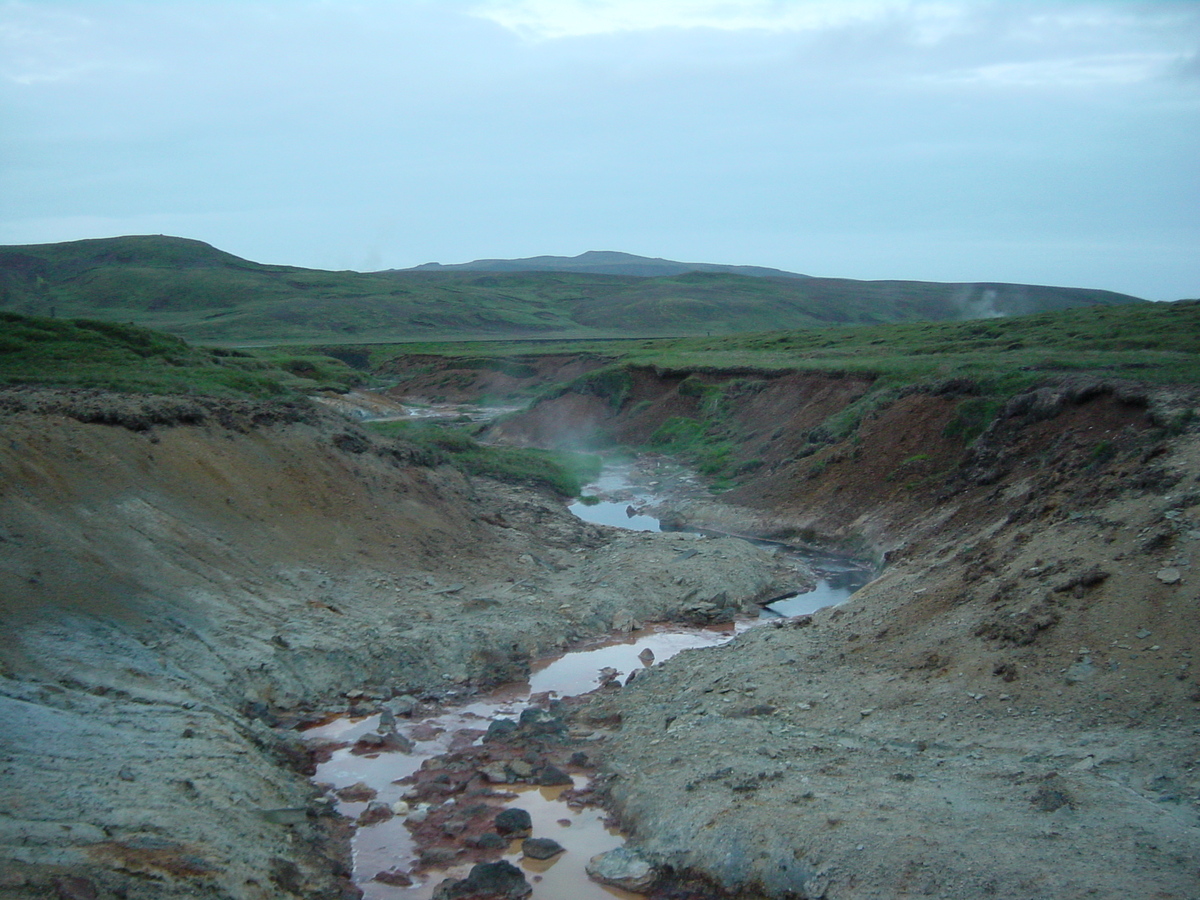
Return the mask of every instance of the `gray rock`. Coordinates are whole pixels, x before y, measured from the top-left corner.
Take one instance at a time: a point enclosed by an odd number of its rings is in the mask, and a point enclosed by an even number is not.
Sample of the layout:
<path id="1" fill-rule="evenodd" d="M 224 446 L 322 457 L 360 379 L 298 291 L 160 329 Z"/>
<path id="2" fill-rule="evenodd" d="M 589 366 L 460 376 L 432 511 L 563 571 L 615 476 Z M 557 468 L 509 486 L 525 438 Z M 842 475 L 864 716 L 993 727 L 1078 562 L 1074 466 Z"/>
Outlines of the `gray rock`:
<path id="1" fill-rule="evenodd" d="M 1159 570 L 1156 574 L 1157 579 L 1164 584 L 1176 584 L 1181 581 L 1182 575 L 1178 568 L 1172 567 L 1166 567 Z"/>
<path id="2" fill-rule="evenodd" d="M 1096 674 L 1097 670 L 1092 661 L 1090 656 L 1086 656 L 1081 660 L 1077 661 L 1068 667 L 1065 676 L 1066 682 L 1074 684 L 1088 679 Z"/>
<path id="3" fill-rule="evenodd" d="M 619 847 L 613 850 L 591 857 L 586 866 L 586 872 L 592 880 L 636 893 L 644 892 L 652 886 L 658 877 L 655 867 L 635 852 L 625 847 Z"/>
<path id="4" fill-rule="evenodd" d="M 622 609 L 617 612 L 612 619 L 611 629 L 616 632 L 625 633 L 638 630 L 641 626 L 631 611 L 627 609 Z"/>
<path id="5" fill-rule="evenodd" d="M 491 763 L 482 767 L 478 771 L 489 783 L 496 784 L 504 784 L 509 782 L 509 774 L 503 763 Z"/>
<path id="6" fill-rule="evenodd" d="M 547 838 L 529 838 L 522 842 L 522 850 L 525 856 L 539 860 L 549 859 L 563 852 L 565 848 L 554 840 Z"/>

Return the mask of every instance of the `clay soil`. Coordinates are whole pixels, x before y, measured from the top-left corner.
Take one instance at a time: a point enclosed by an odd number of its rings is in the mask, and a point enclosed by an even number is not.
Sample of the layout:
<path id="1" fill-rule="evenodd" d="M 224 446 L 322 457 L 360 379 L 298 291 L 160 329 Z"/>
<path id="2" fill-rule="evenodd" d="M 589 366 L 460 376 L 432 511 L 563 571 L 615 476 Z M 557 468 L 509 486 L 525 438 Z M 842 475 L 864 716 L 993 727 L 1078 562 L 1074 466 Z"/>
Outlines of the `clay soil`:
<path id="1" fill-rule="evenodd" d="M 899 397 L 839 441 L 816 430 L 871 386 L 859 380 L 783 375 L 746 389 L 733 417 L 747 474 L 731 493 L 685 499 L 664 512 L 683 524 L 832 545 L 876 561 L 880 576 L 842 607 L 752 630 L 720 649 L 686 652 L 582 709 L 573 727 L 602 766 L 601 794 L 632 835 L 630 846 L 656 865 L 667 897 L 682 878 L 714 895 L 841 900 L 919 896 L 954 898 L 1200 897 L 1200 690 L 1193 670 L 1200 610 L 1193 560 L 1200 535 L 1200 436 L 1180 423 L 1198 399 L 1186 391 L 1112 382 L 1056 382 L 1014 398 L 972 446 L 947 435 L 968 388 L 952 384 Z M 743 609 L 801 578 L 744 542 L 677 535 L 630 535 L 577 522 L 555 498 L 424 466 L 401 445 L 378 442 L 339 416 L 302 404 L 280 407 L 11 391 L 2 398 L 3 651 L 0 897 L 348 896 L 343 825 L 304 778 L 309 759 L 286 726 L 347 706 L 366 711 L 395 694 L 450 700 L 523 673 L 532 657 L 625 623 L 683 615 L 696 600 Z M 620 411 L 598 398 L 566 394 L 504 424 L 506 440 L 545 444 L 584 434 L 597 441 L 631 442 L 700 402 L 679 376 L 644 371 Z"/>
<path id="2" fill-rule="evenodd" d="M 371 712 L 395 694 L 437 704 L 526 675 L 531 660 L 634 622 L 671 619 L 698 602 L 741 611 L 804 581 L 806 573 L 777 567 L 767 553 L 739 542 L 682 535 L 640 535 L 587 525 L 569 514 L 560 498 L 429 467 L 403 445 L 378 441 L 343 418 L 311 404 L 244 404 L 176 398 L 143 399 L 97 393 L 13 390 L 0 395 L 0 608 L 5 630 L 0 662 L 0 898 L 331 897 L 357 895 L 347 876 L 347 825 L 310 781 L 312 759 L 294 726 L 338 711 Z"/>
<path id="3" fill-rule="evenodd" d="M 679 524 L 832 545 L 877 559 L 881 575 L 842 607 L 747 634 L 721 649 L 685 654 L 601 702 L 624 723 L 606 738 L 609 799 L 642 853 L 670 873 L 694 875 L 711 887 L 747 896 L 829 898 L 1200 897 L 1200 696 L 1194 669 L 1200 610 L 1194 564 L 1200 525 L 1200 446 L 1196 434 L 1169 427 L 1197 398 L 1186 392 L 1092 379 L 1049 383 L 1012 400 L 972 447 L 946 434 L 964 397 L 960 383 L 912 393 L 866 418 L 851 439 L 813 446 L 811 430 L 866 389 L 855 380 L 789 376 L 760 387 L 733 414 L 744 458 L 762 461 L 752 476 L 720 498 L 693 498 L 659 511 Z M 593 398 L 562 399 L 503 425 L 512 440 L 541 441 L 569 414 L 580 414 L 603 440 L 625 441 L 695 407 L 693 397 L 679 397 L 680 378 L 642 378 L 627 413 L 606 416 Z"/>

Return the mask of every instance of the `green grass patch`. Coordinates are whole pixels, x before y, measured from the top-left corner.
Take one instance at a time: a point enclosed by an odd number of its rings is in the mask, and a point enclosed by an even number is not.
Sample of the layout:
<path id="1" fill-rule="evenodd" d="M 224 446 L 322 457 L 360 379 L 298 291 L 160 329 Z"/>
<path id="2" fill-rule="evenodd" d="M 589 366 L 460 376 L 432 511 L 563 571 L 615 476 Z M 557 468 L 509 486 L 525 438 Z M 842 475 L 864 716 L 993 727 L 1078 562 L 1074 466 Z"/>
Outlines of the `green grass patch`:
<path id="1" fill-rule="evenodd" d="M 175 336 L 128 324 L 106 321 L 36 317 L 0 312 L 0 383 L 95 388 L 139 393 L 269 397 L 324 388 L 345 390 L 359 377 L 341 362 L 329 358 L 275 353 L 265 354 L 196 347 Z"/>
<path id="2" fill-rule="evenodd" d="M 546 486 L 565 497 L 578 497 L 584 486 L 600 474 L 602 462 L 599 456 L 591 454 L 493 446 L 479 442 L 468 429 L 451 425 L 417 422 L 381 422 L 368 424 L 372 430 L 385 436 L 397 438 L 422 449 L 434 463 L 446 463 L 470 475 L 485 476 L 512 483 Z"/>

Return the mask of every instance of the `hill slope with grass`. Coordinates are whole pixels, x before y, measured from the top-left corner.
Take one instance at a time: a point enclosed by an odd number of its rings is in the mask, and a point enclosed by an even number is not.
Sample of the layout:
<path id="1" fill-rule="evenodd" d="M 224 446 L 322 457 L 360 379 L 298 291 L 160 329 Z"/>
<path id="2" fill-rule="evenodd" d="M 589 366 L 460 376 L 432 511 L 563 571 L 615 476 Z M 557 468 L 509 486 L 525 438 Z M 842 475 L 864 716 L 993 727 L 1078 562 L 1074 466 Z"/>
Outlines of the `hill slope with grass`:
<path id="1" fill-rule="evenodd" d="M 369 273 L 324 271 L 249 262 L 198 241 L 164 236 L 132 236 L 55 244 L 0 247 L 0 309 L 28 315 L 81 317 L 149 326 L 190 340 L 233 345 L 336 341 L 350 343 L 447 339 L 656 337 L 719 334 L 842 324 L 867 324 L 996 317 L 1075 307 L 1145 302 L 1127 295 L 1089 289 L 1002 284 L 952 284 L 779 276 L 720 271 L 686 271 L 652 277 L 579 271 L 530 271 L 410 270 Z"/>

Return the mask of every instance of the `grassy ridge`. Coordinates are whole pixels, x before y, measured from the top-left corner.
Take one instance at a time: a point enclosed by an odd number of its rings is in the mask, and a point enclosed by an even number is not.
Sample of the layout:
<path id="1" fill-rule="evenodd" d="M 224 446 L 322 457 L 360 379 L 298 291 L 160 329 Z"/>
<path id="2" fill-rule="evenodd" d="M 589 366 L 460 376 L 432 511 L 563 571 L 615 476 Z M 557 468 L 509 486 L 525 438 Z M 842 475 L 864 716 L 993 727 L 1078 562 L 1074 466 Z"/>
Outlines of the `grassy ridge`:
<path id="1" fill-rule="evenodd" d="M 321 389 L 346 389 L 362 377 L 340 361 L 314 354 L 295 354 L 278 351 L 255 353 L 193 347 L 175 336 L 132 325 L 111 322 L 35 317 L 0 312 L 0 384 L 29 384 L 95 388 L 152 394 L 198 394 L 237 397 L 268 397 Z"/>
<path id="2" fill-rule="evenodd" d="M 684 369 L 730 369 L 834 371 L 866 375 L 898 382 L 962 376 L 987 379 L 1023 375 L 1031 380 L 1052 373 L 1074 372 L 1124 376 L 1142 381 L 1200 383 L 1200 300 L 1171 303 L 1085 308 L 1018 317 L 947 323 L 930 323 L 780 332 L 729 337 L 718 340 L 691 339 L 640 345 L 622 353 L 624 362 Z"/>
<path id="3" fill-rule="evenodd" d="M 372 273 L 334 272 L 253 263 L 195 241 L 160 235 L 0 248 L 0 309 L 36 315 L 76 316 L 137 323 L 196 341 L 222 344 L 410 341 L 451 338 L 675 336 L 717 334 L 830 325 L 957 319 L 1089 305 L 1136 303 L 1136 298 L 1105 291 L 998 284 L 943 284 L 919 282 L 861 282 L 842 279 L 761 277 L 719 272 L 694 272 L 658 277 L 561 272 L 393 271 Z"/>
<path id="4" fill-rule="evenodd" d="M 640 405 L 630 405 L 632 371 L 639 368 L 684 376 L 677 393 L 695 400 L 692 414 L 667 417 L 649 437 L 647 448 L 689 461 L 719 490 L 731 487 L 763 465 L 762 435 L 752 438 L 737 423 L 738 409 L 773 377 L 790 372 L 810 372 L 860 378 L 870 383 L 859 398 L 797 438 L 796 457 L 814 456 L 816 471 L 828 461 L 822 451 L 854 436 L 862 424 L 911 391 L 951 391 L 961 398 L 946 436 L 966 446 L 985 429 L 1010 396 L 1051 377 L 1072 374 L 1171 384 L 1200 384 L 1200 301 L 1077 309 L 1020 317 L 967 322 L 907 324 L 769 332 L 718 338 L 614 342 L 589 348 L 610 358 L 609 365 L 543 391 L 542 400 L 569 392 L 603 397 L 618 415 L 636 416 Z M 436 347 L 444 355 L 478 356 L 481 344 Z M 507 344 L 502 353 L 532 352 L 532 345 Z M 1195 419 L 1196 410 L 1180 409 L 1178 427 Z"/>

